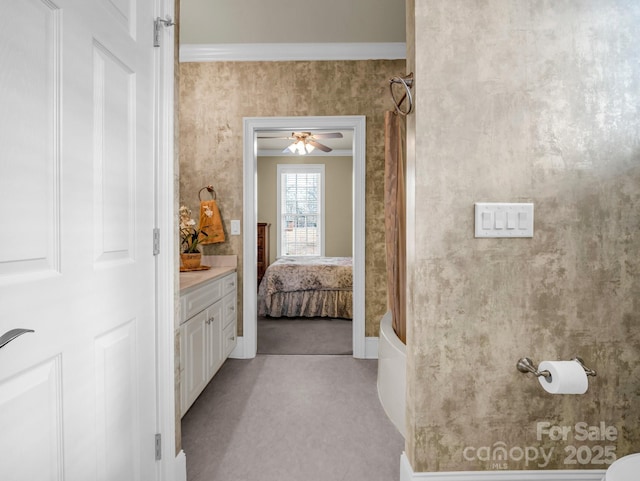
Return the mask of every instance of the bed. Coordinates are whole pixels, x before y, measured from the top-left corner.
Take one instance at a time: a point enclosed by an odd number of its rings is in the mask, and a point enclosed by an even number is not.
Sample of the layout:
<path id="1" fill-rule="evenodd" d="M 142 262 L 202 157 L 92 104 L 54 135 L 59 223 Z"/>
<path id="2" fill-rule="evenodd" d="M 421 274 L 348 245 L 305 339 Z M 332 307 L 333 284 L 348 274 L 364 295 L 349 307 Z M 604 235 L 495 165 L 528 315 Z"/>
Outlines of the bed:
<path id="1" fill-rule="evenodd" d="M 324 317 L 352 319 L 353 291 L 352 257 L 285 257 L 277 260 L 267 268 L 258 290 L 258 312 L 259 316 L 280 317 Z"/>

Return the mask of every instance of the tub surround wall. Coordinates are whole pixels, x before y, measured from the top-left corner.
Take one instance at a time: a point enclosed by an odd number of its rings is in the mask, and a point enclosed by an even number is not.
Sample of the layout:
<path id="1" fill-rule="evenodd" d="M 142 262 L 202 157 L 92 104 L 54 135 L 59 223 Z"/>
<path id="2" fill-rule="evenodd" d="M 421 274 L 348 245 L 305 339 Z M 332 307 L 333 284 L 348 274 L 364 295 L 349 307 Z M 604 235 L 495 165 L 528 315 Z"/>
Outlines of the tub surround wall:
<path id="1" fill-rule="evenodd" d="M 605 469 L 603 461 L 637 451 L 640 444 L 640 136 L 640 3 L 620 0 L 551 1 L 533 0 L 409 0 L 406 11 L 416 14 L 408 23 L 409 67 L 415 69 L 416 115 L 409 121 L 409 139 L 415 138 L 415 152 L 409 151 L 409 308 L 407 416 L 407 455 L 415 472 L 493 470 Z M 535 203 L 535 231 L 533 239 L 474 239 L 473 204 L 478 201 Z M 517 372 L 516 359 L 526 355 L 539 362 L 580 356 L 598 372 L 585 395 L 551 395 L 544 392 L 534 377 Z M 582 422 L 592 427 L 586 440 L 581 433 Z M 607 454 L 597 457 L 601 445 Z"/>
<path id="2" fill-rule="evenodd" d="M 379 399 L 387 415 L 402 435 L 406 438 L 406 346 L 395 333 L 392 324 L 392 314 L 389 310 L 382 319 L 380 325 L 378 360 L 377 390 Z"/>
<path id="3" fill-rule="evenodd" d="M 180 201 L 197 212 L 197 191 L 209 182 L 215 186 L 226 232 L 230 232 L 230 219 L 242 219 L 243 170 L 242 151 L 243 117 L 289 116 L 365 115 L 367 126 L 366 151 L 367 158 L 366 181 L 366 336 L 377 336 L 379 323 L 386 310 L 383 189 L 384 161 L 384 111 L 391 107 L 388 91 L 388 79 L 404 72 L 405 60 L 373 60 L 367 61 L 243 62 L 182 63 L 180 69 Z M 236 254 L 239 260 L 238 273 L 242 273 L 242 236 L 227 236 L 227 242 L 204 247 L 206 254 Z M 240 286 L 238 303 L 242 306 Z M 239 335 L 242 330 L 239 311 Z"/>

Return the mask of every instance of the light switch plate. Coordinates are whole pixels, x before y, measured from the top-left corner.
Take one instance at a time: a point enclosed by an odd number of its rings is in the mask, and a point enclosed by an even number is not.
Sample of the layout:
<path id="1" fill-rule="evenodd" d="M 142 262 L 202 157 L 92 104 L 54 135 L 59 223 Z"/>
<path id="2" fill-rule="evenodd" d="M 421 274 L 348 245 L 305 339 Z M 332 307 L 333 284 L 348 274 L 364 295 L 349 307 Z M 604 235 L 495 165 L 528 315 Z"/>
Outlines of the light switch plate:
<path id="1" fill-rule="evenodd" d="M 231 235 L 240 235 L 240 220 L 231 220 Z"/>
<path id="2" fill-rule="evenodd" d="M 533 203 L 475 203 L 475 238 L 498 238 L 533 237 L 534 206 Z"/>

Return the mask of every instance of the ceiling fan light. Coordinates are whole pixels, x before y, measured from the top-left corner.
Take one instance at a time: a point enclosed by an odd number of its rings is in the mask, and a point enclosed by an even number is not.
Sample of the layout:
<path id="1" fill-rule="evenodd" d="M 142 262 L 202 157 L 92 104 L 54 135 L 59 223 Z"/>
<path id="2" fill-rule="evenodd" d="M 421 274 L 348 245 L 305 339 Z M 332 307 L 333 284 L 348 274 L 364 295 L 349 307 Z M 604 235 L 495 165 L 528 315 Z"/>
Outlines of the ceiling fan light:
<path id="1" fill-rule="evenodd" d="M 311 153 L 315 148 L 314 146 L 310 144 L 306 144 L 306 151 L 307 153 Z"/>
<path id="2" fill-rule="evenodd" d="M 297 147 L 296 148 L 296 143 L 292 143 L 287 147 L 291 153 L 296 153 Z"/>
<path id="3" fill-rule="evenodd" d="M 299 155 L 304 155 L 306 154 L 305 145 L 304 141 L 300 140 L 296 143 L 296 147 Z"/>

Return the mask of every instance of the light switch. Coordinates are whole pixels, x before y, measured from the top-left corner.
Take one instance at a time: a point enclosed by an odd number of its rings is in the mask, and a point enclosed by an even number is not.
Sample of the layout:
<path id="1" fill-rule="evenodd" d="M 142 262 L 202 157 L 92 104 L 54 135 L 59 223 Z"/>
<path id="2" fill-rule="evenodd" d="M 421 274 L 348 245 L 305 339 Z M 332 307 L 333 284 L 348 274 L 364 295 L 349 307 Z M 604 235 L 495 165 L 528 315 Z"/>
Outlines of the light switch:
<path id="1" fill-rule="evenodd" d="M 527 219 L 527 212 L 519 212 L 518 215 L 518 228 L 521 229 L 527 229 L 528 224 Z"/>
<path id="2" fill-rule="evenodd" d="M 533 237 L 533 223 L 534 219 L 533 210 L 533 203 L 475 203 L 475 237 L 495 238 L 504 237 Z"/>
<path id="3" fill-rule="evenodd" d="M 485 229 L 490 229 L 494 226 L 492 221 L 493 217 L 491 213 L 489 212 L 482 212 L 482 228 Z"/>
<path id="4" fill-rule="evenodd" d="M 240 235 L 240 220 L 231 220 L 231 235 Z"/>

